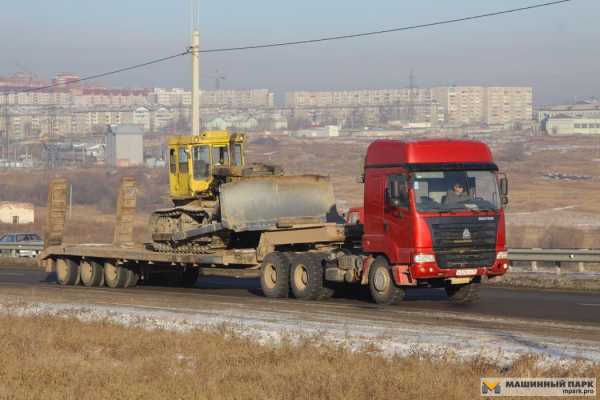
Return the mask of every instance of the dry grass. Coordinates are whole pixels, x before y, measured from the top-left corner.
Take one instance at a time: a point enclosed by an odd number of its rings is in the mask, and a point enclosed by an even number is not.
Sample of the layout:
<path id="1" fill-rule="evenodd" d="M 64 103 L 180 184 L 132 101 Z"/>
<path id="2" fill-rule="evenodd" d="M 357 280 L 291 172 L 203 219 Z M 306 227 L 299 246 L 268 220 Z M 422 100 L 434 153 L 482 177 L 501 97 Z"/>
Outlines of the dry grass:
<path id="1" fill-rule="evenodd" d="M 450 357 L 433 358 L 416 354 L 408 357 L 384 358 L 374 345 L 356 353 L 319 343 L 314 339 L 298 344 L 283 343 L 277 346 L 261 346 L 249 340 L 237 337 L 224 327 L 221 331 L 181 333 L 158 331 L 151 332 L 104 323 L 83 323 L 72 319 L 2 316 L 0 322 L 0 398 L 89 399 L 162 399 L 166 398 L 221 399 L 371 399 L 405 398 L 424 399 L 438 398 L 451 399 L 479 398 L 479 380 L 481 376 L 517 376 L 534 377 L 599 376 L 600 366 L 581 365 L 541 367 L 535 357 L 524 357 L 515 362 L 511 368 L 503 370 L 483 360 L 460 362 Z"/>

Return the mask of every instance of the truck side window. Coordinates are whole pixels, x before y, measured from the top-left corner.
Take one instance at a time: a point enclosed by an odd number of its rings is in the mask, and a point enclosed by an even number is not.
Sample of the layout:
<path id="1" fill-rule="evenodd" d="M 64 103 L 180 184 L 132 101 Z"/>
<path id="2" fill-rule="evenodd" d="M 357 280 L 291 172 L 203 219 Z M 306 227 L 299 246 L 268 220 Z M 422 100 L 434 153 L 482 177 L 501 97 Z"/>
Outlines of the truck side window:
<path id="1" fill-rule="evenodd" d="M 408 208 L 409 204 L 408 200 L 408 196 L 407 179 L 405 175 L 389 175 L 388 178 L 386 188 L 386 204 L 396 207 L 401 208 Z"/>
<path id="2" fill-rule="evenodd" d="M 176 150 L 174 149 L 170 149 L 169 159 L 170 161 L 170 173 L 172 174 L 176 174 L 177 163 Z"/>
<path id="3" fill-rule="evenodd" d="M 182 174 L 188 173 L 189 168 L 188 167 L 188 154 L 185 148 L 180 148 L 179 151 L 179 172 Z"/>
<path id="4" fill-rule="evenodd" d="M 194 179 L 204 179 L 210 176 L 210 152 L 208 146 L 194 146 L 192 155 L 193 167 L 193 173 Z"/>

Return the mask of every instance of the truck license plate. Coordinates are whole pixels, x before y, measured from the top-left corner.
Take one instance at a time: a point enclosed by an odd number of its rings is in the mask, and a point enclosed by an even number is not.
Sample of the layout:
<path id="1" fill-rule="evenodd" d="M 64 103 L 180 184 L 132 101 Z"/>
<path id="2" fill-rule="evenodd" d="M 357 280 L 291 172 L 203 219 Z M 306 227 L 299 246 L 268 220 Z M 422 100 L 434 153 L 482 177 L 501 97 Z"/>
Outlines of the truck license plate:
<path id="1" fill-rule="evenodd" d="M 456 271 L 456 276 L 470 276 L 477 275 L 478 270 L 476 269 L 460 269 Z"/>

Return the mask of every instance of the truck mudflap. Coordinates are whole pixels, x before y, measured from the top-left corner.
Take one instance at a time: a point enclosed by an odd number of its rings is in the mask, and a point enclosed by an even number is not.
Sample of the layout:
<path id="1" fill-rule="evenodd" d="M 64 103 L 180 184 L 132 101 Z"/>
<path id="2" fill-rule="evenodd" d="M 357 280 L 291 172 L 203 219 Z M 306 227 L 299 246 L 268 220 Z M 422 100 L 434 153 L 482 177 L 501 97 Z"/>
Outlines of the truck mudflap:
<path id="1" fill-rule="evenodd" d="M 226 184 L 220 187 L 221 222 L 224 227 L 236 232 L 266 230 L 289 227 L 301 224 L 316 224 L 329 222 L 343 223 L 343 219 L 338 215 L 335 202 L 333 187 L 329 179 L 325 177 L 312 175 L 298 176 L 254 177 Z"/>

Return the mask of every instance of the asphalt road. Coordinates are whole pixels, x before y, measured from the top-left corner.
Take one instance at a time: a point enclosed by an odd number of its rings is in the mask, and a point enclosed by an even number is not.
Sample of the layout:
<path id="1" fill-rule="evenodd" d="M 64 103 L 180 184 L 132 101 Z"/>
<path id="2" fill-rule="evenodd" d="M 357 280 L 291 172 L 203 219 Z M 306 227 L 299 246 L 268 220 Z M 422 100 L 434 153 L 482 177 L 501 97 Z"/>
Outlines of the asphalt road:
<path id="1" fill-rule="evenodd" d="M 423 312 L 431 311 L 473 316 L 499 318 L 515 318 L 525 320 L 550 321 L 596 327 L 600 327 L 600 293 L 583 293 L 500 288 L 488 286 L 483 286 L 481 294 L 481 299 L 478 303 L 466 306 L 458 306 L 449 303 L 443 290 L 425 289 L 409 291 L 407 300 L 394 308 L 408 311 Z M 233 302 L 252 302 L 258 305 L 268 304 L 269 299 L 262 298 L 258 279 L 200 278 L 195 288 L 187 289 L 170 287 L 140 286 L 130 289 L 116 289 L 120 294 L 139 295 L 157 300 L 172 297 L 182 298 L 185 293 L 197 299 L 219 296 Z M 0 295 L 4 288 L 43 289 L 57 289 L 54 276 L 37 269 L 13 268 L 1 267 L 0 272 Z M 309 307 L 340 305 L 351 312 L 352 309 L 362 312 L 385 313 L 385 309 L 370 302 L 367 294 L 363 289 L 349 294 L 345 293 L 330 300 L 321 303 L 311 302 Z M 82 294 L 89 288 L 62 288 Z M 110 292 L 115 290 L 107 288 L 99 289 L 95 288 L 94 291 Z M 296 300 L 287 300 L 291 306 Z"/>

